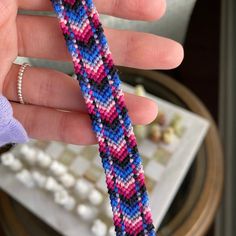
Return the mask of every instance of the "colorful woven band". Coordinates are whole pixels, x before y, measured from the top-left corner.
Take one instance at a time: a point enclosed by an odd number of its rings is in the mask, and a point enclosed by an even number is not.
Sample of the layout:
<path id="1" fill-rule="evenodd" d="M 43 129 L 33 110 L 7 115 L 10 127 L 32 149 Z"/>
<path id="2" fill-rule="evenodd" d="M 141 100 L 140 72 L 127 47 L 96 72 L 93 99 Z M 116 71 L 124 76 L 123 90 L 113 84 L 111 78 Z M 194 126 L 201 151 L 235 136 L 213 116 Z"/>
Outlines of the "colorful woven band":
<path id="1" fill-rule="evenodd" d="M 78 79 L 92 123 L 93 129 L 96 134 L 99 146 L 99 150 L 106 176 L 106 181 L 113 213 L 113 219 L 117 236 L 125 235 L 144 235 L 151 236 L 156 234 L 153 226 L 148 197 L 144 181 L 144 175 L 140 156 L 137 149 L 136 141 L 131 123 L 124 101 L 124 96 L 120 86 L 120 81 L 117 70 L 114 65 L 98 14 L 92 0 L 51 0 L 58 16 L 68 49 L 72 57 L 74 65 L 74 69 Z"/>

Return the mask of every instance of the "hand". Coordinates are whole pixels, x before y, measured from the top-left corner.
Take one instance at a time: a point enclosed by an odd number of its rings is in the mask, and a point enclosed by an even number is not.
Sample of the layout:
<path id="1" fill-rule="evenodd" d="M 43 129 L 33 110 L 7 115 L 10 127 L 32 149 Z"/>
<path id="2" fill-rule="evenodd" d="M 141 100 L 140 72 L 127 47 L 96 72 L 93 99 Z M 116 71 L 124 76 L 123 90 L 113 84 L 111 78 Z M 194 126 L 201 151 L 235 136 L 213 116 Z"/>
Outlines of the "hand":
<path id="1" fill-rule="evenodd" d="M 22 105 L 18 103 L 17 90 L 17 77 L 19 66 L 13 63 L 17 56 L 40 58 L 65 61 L 71 60 L 66 48 L 64 39 L 59 27 L 58 20 L 53 17 L 17 15 L 18 8 L 28 10 L 52 10 L 51 4 L 50 0 L 0 0 L 0 92 L 10 100 L 14 111 L 14 117 L 18 119 L 24 126 L 30 137 L 45 140 L 57 140 L 77 144 L 88 144 L 95 143 L 96 140 L 91 128 L 90 120 L 87 114 L 84 102 L 77 81 L 73 81 L 68 75 L 54 70 L 42 68 L 28 67 L 24 74 L 23 87 L 23 92 L 24 100 L 30 105 Z M 105 28 L 105 33 L 108 39 L 114 62 L 118 65 L 146 69 L 170 69 L 176 67 L 181 63 L 183 56 L 183 49 L 179 44 L 171 40 L 150 34 Z M 146 20 L 154 20 L 162 16 L 165 10 L 165 0 L 95 0 L 95 5 L 100 13 L 106 14 L 129 19 Z M 157 113 L 157 108 L 154 102 L 146 98 L 139 97 L 129 94 L 125 94 L 125 99 L 133 124 L 146 124 L 152 121 L 155 117 Z"/>

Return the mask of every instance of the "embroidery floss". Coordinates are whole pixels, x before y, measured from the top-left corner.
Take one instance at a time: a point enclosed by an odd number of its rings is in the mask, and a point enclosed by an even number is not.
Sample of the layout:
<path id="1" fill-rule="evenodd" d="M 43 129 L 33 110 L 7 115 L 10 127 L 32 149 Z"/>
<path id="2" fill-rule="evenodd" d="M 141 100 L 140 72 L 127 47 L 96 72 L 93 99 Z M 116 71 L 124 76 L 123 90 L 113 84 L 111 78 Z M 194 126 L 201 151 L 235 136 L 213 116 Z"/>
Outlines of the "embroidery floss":
<path id="1" fill-rule="evenodd" d="M 123 92 L 120 87 L 120 81 L 118 72 L 114 65 L 98 14 L 92 0 L 51 0 L 59 19 L 60 25 L 65 38 L 68 49 L 72 57 L 74 65 L 74 69 L 82 91 L 92 123 L 93 129 L 96 134 L 99 146 L 99 150 L 106 176 L 106 181 L 113 213 L 113 218 L 116 234 L 119 236 L 123 235 L 132 236 L 139 235 L 154 236 L 155 232 L 152 220 L 151 212 L 149 206 L 149 200 L 144 181 L 144 175 L 140 156 L 138 152 L 136 141 L 133 131 L 132 125 L 125 105 Z"/>

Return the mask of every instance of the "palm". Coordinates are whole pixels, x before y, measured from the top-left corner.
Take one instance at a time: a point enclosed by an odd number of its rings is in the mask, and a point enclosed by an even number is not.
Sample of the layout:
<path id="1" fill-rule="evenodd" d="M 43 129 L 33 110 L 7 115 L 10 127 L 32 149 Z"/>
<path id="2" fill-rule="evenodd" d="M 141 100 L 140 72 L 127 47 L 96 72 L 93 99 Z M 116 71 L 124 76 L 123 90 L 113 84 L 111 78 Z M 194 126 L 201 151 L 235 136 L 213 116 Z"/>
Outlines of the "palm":
<path id="1" fill-rule="evenodd" d="M 52 10 L 50 0 L 0 0 L 0 90 L 11 102 L 14 111 L 14 115 L 23 125 L 31 137 L 47 140 L 57 140 L 79 144 L 89 144 L 95 142 L 95 138 L 92 132 L 89 118 L 87 114 L 81 93 L 77 82 L 70 79 L 68 75 L 57 71 L 43 68 L 28 68 L 24 75 L 23 90 L 24 98 L 28 104 L 24 105 L 19 104 L 16 90 L 17 74 L 20 66 L 12 64 L 17 56 L 20 56 L 67 61 L 71 60 L 66 48 L 64 40 L 57 21 L 54 17 L 36 16 L 17 15 L 17 11 L 18 7 L 27 10 Z M 168 69 L 176 67 L 182 60 L 183 56 L 183 51 L 181 46 L 177 43 L 171 40 L 146 33 L 134 32 L 123 30 L 117 30 L 105 28 L 105 33 L 107 37 L 114 60 L 117 65 L 146 69 Z M 147 2 L 146 0 L 94 0 L 97 8 L 100 13 L 131 19 L 144 20 L 152 20 L 158 18 L 164 13 L 165 5 L 165 0 L 151 0 Z M 146 124 L 152 121 L 156 115 L 157 111 L 157 107 L 151 100 L 128 94 L 125 94 L 126 103 L 133 123 L 138 124 Z"/>

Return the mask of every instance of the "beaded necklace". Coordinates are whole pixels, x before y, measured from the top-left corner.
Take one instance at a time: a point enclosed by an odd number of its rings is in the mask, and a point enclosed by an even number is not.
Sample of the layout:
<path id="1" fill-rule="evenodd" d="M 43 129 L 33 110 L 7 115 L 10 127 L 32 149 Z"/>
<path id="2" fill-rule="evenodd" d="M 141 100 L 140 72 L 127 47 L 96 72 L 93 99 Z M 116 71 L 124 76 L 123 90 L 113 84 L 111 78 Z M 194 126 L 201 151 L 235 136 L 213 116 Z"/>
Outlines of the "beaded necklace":
<path id="1" fill-rule="evenodd" d="M 62 31 L 64 35 L 68 49 L 72 57 L 74 65 L 74 69 L 82 91 L 92 123 L 93 130 L 96 134 L 99 146 L 99 150 L 105 172 L 107 186 L 113 213 L 113 218 L 116 234 L 119 236 L 124 235 L 129 236 L 140 235 L 151 236 L 155 235 L 149 203 L 148 195 L 145 186 L 143 169 L 134 134 L 131 122 L 125 105 L 123 92 L 120 87 L 120 81 L 118 72 L 114 65 L 98 14 L 92 0 L 51 0 L 55 11 L 57 13 Z"/>

